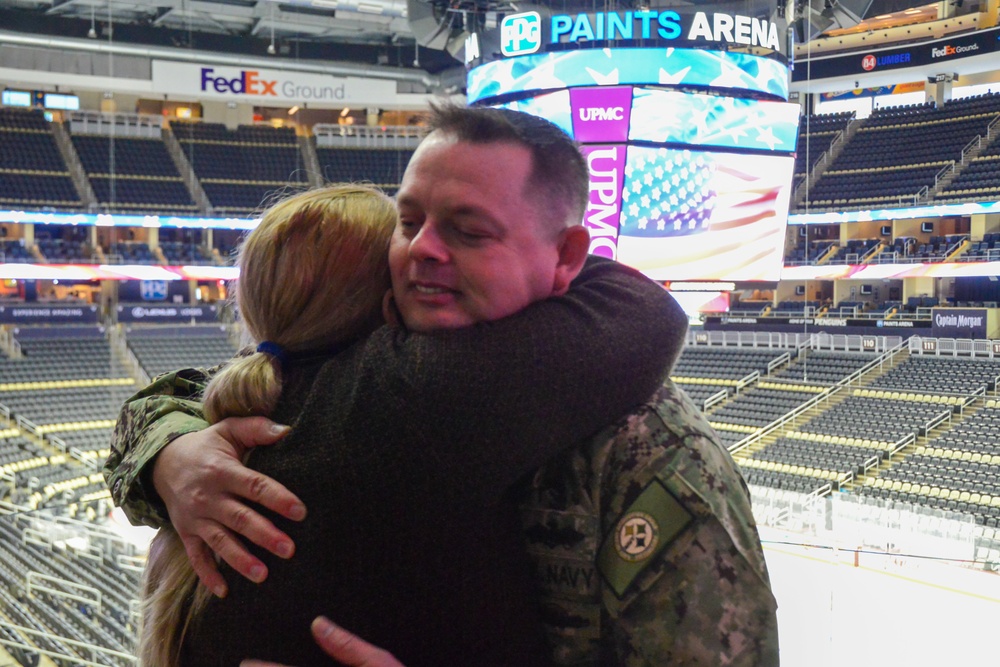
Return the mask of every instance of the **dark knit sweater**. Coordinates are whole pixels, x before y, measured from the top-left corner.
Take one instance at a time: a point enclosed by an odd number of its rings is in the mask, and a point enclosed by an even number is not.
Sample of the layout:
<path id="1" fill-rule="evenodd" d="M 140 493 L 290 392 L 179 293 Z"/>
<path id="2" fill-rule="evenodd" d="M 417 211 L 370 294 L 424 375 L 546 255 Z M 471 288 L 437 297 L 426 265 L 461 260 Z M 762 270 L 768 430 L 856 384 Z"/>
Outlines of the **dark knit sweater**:
<path id="1" fill-rule="evenodd" d="M 226 570 L 230 596 L 213 602 L 185 645 L 186 665 L 232 665 L 249 656 L 301 667 L 334 663 L 316 648 L 309 634 L 310 621 L 321 613 L 395 655 L 408 667 L 462 665 L 547 665 L 539 614 L 514 503 L 506 495 L 507 489 L 555 454 L 601 429 L 653 394 L 680 351 L 686 327 L 685 315 L 663 289 L 618 264 L 591 259 L 567 295 L 535 304 L 510 318 L 434 335 L 411 335 L 387 328 L 323 363 L 290 368 L 275 420 L 295 425 L 293 433 L 278 445 L 254 450 L 249 464 L 286 485 L 306 503 L 310 516 L 301 523 L 272 519 L 296 541 L 297 553 L 286 562 L 255 549 L 270 569 L 268 580 L 258 586 Z"/>

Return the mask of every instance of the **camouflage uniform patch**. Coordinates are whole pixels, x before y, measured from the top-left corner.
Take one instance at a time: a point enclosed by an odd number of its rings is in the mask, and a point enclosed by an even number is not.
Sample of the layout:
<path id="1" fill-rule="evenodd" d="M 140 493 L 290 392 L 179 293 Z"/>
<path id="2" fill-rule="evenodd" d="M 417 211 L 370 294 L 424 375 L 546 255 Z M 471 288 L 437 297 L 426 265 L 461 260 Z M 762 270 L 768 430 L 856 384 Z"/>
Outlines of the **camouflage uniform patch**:
<path id="1" fill-rule="evenodd" d="M 524 493 L 523 515 L 529 553 L 539 572 L 547 628 L 552 641 L 554 662 L 563 665 L 740 665 L 769 667 L 778 664 L 776 608 L 745 485 L 731 458 L 700 413 L 681 390 L 669 382 L 645 405 L 582 446 L 555 459 L 536 473 Z M 582 572 L 605 572 L 595 586 L 579 586 Z M 615 544 L 633 561 L 620 556 Z"/>

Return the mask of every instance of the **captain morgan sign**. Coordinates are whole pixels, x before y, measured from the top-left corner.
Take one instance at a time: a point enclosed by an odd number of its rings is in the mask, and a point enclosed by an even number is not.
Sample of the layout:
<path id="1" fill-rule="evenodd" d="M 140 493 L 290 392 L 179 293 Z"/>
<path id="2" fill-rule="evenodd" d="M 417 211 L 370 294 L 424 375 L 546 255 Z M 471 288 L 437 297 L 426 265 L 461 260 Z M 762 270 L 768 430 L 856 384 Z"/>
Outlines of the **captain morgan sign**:
<path id="1" fill-rule="evenodd" d="M 247 67 L 183 63 L 156 60 L 152 62 L 152 88 L 161 93 L 181 95 L 200 99 L 207 98 L 258 104 L 279 103 L 310 103 L 342 106 L 350 104 L 390 105 L 396 98 L 396 85 L 394 81 L 317 74 Z"/>

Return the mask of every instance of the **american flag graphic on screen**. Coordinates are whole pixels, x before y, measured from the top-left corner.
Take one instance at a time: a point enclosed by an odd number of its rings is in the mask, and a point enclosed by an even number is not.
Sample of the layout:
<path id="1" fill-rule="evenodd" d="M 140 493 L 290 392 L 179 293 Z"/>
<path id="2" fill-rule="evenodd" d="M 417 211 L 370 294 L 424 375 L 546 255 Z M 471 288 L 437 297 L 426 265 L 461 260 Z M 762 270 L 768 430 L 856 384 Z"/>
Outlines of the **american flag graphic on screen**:
<path id="1" fill-rule="evenodd" d="M 623 221 L 620 234 L 642 237 L 663 237 L 689 234 L 707 230 L 717 195 L 713 189 L 715 163 L 704 154 L 660 148 L 644 150 L 629 150 L 625 170 L 625 183 L 622 195 Z"/>
<path id="2" fill-rule="evenodd" d="M 644 272 L 654 279 L 669 280 L 715 279 L 736 280 L 777 280 L 781 266 L 793 157 L 715 152 L 694 152 L 678 149 L 629 146 L 623 188 L 620 231 L 618 241 L 618 259 Z"/>

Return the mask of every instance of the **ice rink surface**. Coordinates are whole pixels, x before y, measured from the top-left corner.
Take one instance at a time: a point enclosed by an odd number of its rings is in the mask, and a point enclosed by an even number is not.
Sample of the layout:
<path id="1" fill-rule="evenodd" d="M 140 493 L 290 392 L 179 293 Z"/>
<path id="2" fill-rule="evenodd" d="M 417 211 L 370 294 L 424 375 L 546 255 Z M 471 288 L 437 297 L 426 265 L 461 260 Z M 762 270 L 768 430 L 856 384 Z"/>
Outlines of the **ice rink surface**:
<path id="1" fill-rule="evenodd" d="M 859 553 L 847 550 L 786 544 L 802 540 L 762 528 L 762 539 L 777 603 L 782 667 L 931 667 L 1000 666 L 1000 574 L 968 569 L 954 564 L 908 556 Z"/>

